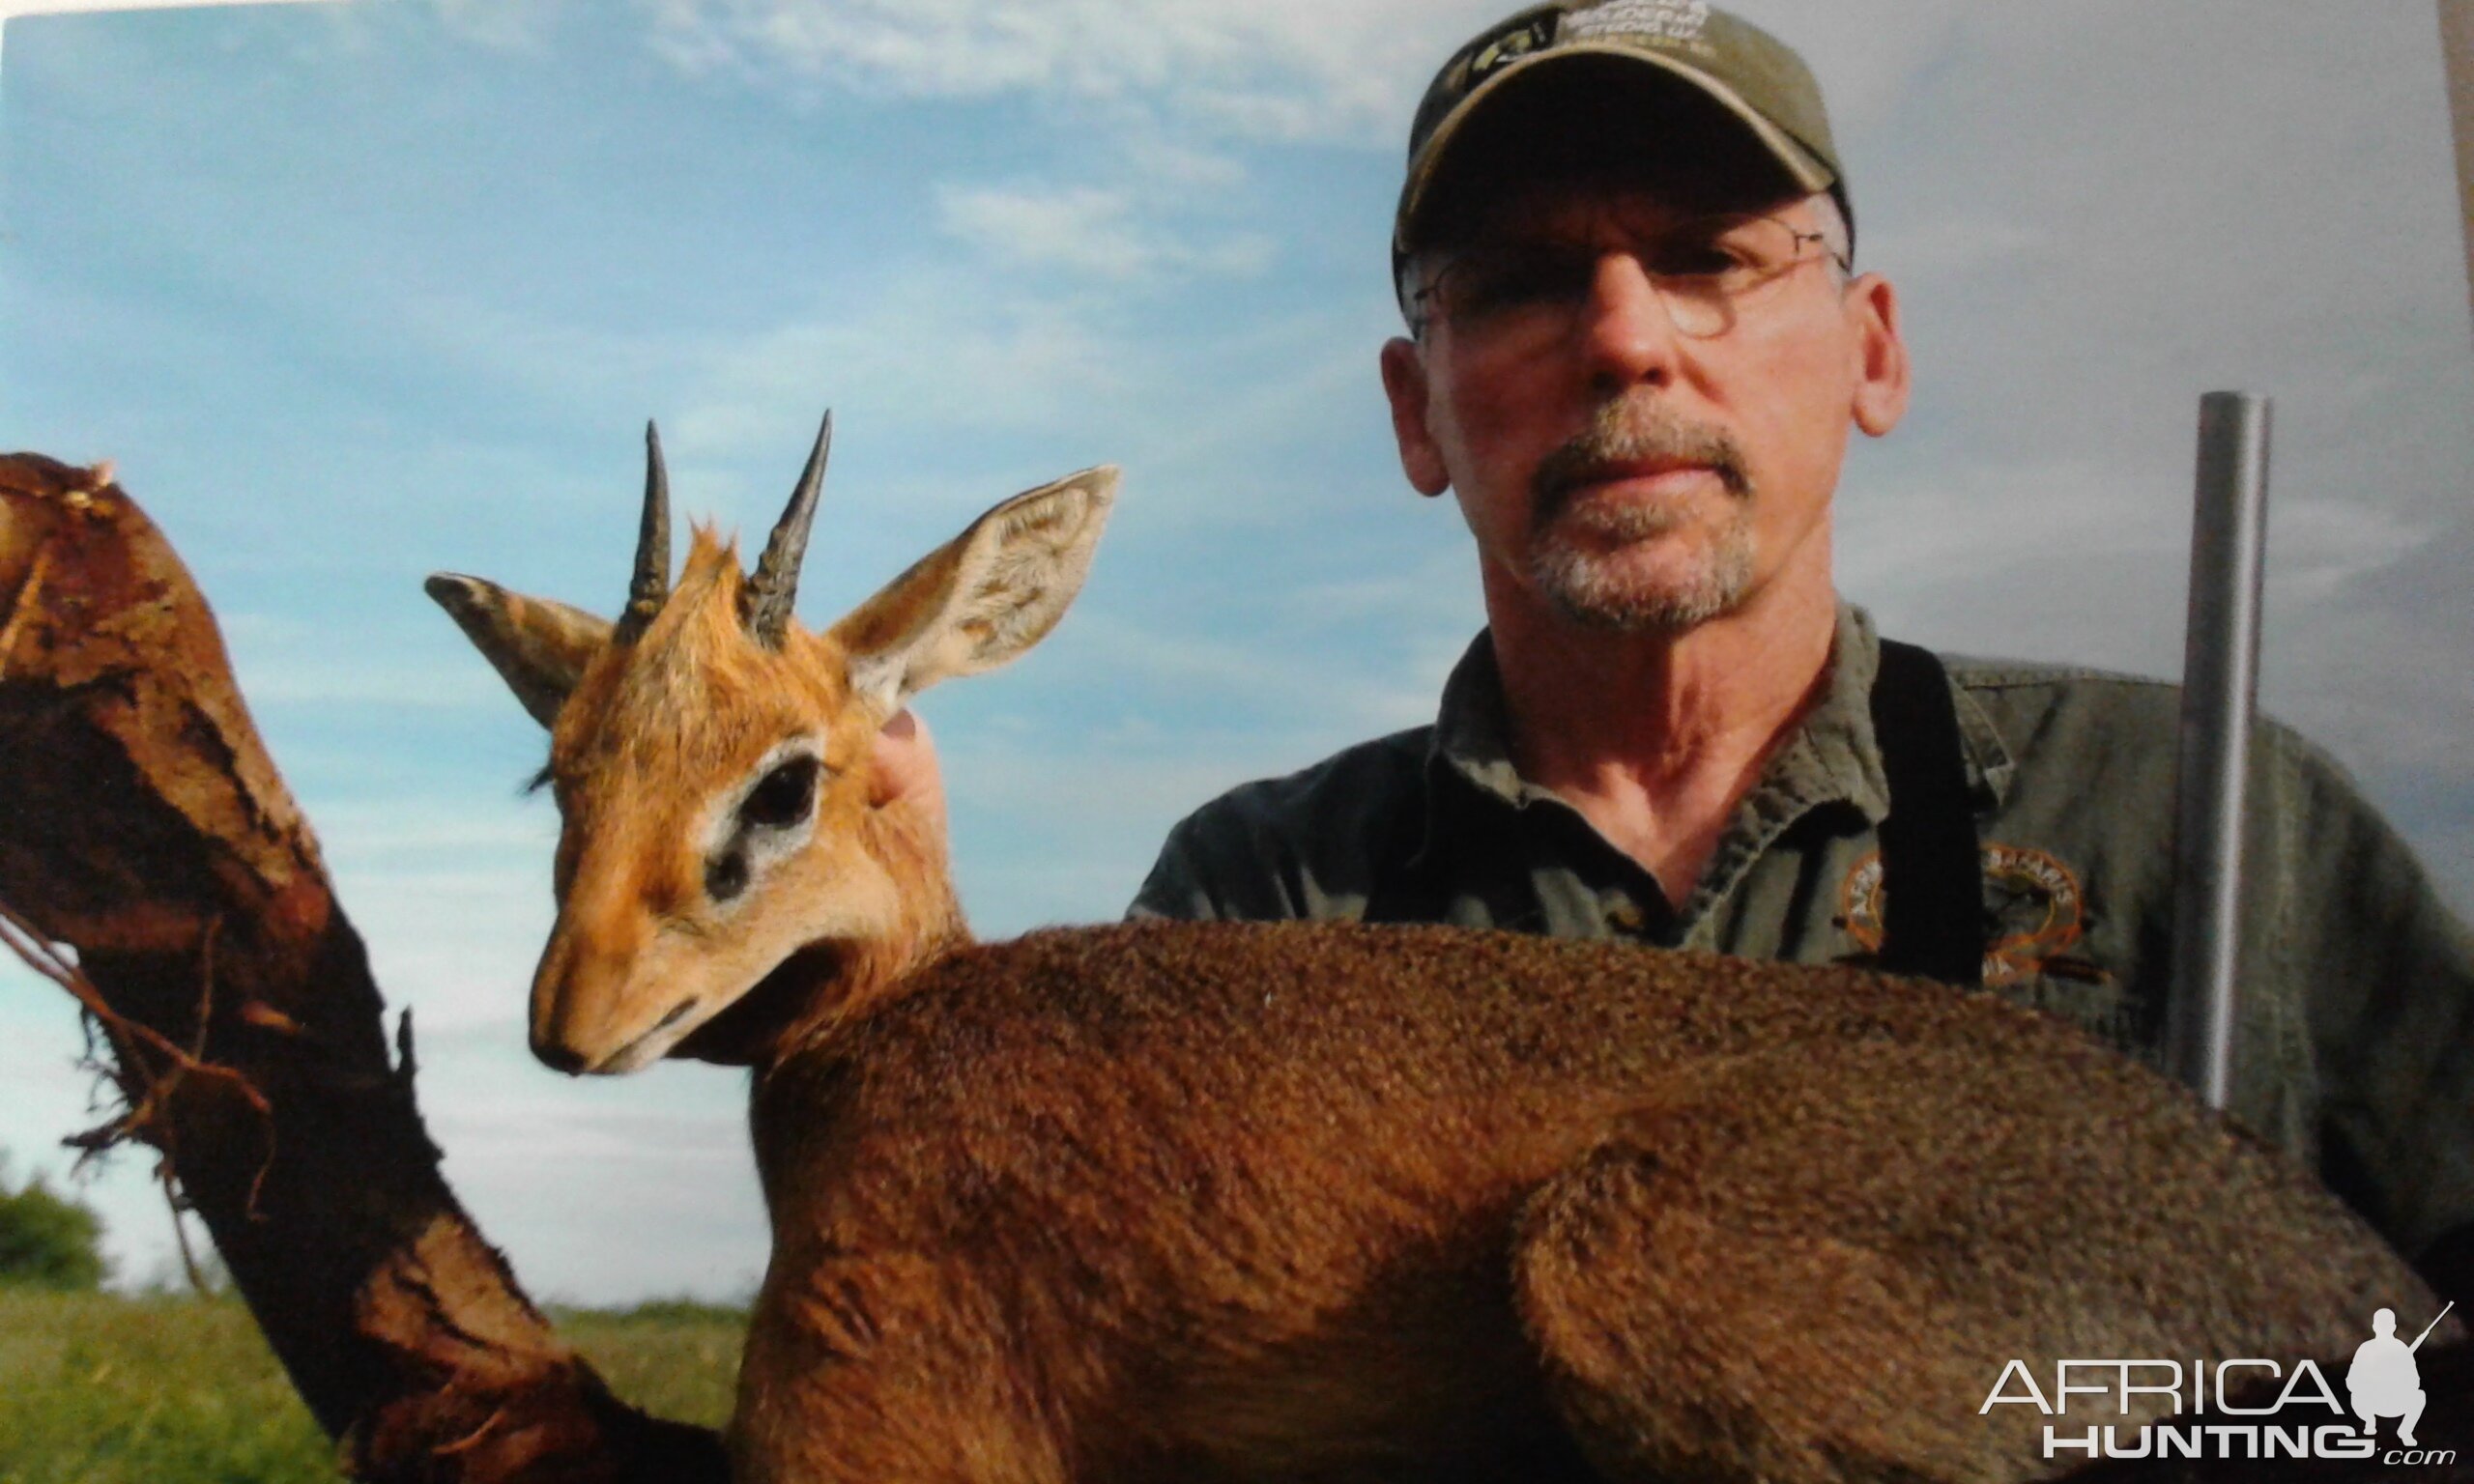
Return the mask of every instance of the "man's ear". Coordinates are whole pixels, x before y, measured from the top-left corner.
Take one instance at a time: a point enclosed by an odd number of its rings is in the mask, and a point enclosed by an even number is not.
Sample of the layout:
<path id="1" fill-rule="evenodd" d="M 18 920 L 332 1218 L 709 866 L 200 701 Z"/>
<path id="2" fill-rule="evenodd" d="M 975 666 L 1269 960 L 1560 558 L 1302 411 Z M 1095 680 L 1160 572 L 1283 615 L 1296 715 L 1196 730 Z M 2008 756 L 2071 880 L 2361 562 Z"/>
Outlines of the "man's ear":
<path id="1" fill-rule="evenodd" d="M 1853 404 L 1854 421 L 1867 436 L 1880 437 L 1889 432 L 1904 415 L 1911 390 L 1911 363 L 1901 331 L 1897 295 L 1892 283 L 1879 274 L 1865 274 L 1853 281 L 1846 290 L 1848 309 L 1856 321 L 1856 383 Z"/>
<path id="2" fill-rule="evenodd" d="M 526 711 L 547 729 L 591 659 L 607 644 L 611 623 L 561 603 L 520 595 L 480 579 L 441 572 L 426 579 L 423 589 L 444 608 L 504 680 Z"/>
<path id="3" fill-rule="evenodd" d="M 1440 496 L 1451 486 L 1440 450 L 1427 429 L 1428 380 L 1421 348 L 1409 338 L 1396 337 L 1384 344 L 1380 358 L 1381 373 L 1403 471 L 1412 486 L 1426 497 Z"/>
<path id="4" fill-rule="evenodd" d="M 888 716 L 910 697 L 945 679 L 980 672 L 1009 662 L 1047 635 L 1079 592 L 1114 497 L 1119 471 L 1102 466 L 1012 498 L 979 518 L 958 537 L 921 560 L 835 625 L 828 636 L 849 654 L 852 691 L 880 715 Z"/>

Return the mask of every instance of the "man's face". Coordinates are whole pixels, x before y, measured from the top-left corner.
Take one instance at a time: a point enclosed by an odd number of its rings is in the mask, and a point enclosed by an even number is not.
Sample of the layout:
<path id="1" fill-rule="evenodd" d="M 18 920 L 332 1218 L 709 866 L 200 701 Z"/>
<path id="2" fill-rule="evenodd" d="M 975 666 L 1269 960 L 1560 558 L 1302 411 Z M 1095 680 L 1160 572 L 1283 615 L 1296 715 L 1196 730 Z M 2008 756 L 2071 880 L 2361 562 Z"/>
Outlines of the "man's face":
<path id="1" fill-rule="evenodd" d="M 1876 276 L 1846 283 L 1813 235 L 1823 228 L 1815 202 L 1731 201 L 1716 192 L 1568 183 L 1525 188 L 1473 223 L 1455 249 L 1425 255 L 1415 268 L 1432 309 L 1421 338 L 1386 346 L 1383 368 L 1405 472 L 1424 493 L 1453 489 L 1479 546 L 1489 592 L 1584 625 L 1633 632 L 1676 632 L 1752 602 L 1787 573 L 1828 585 L 1828 512 L 1851 424 L 1885 433 L 1904 409 L 1908 374 L 1891 288 Z M 1683 300 L 1652 274 L 1688 271 L 1707 256 L 1703 224 L 1716 214 L 1766 217 L 1741 228 L 1764 250 L 1786 250 L 1791 266 L 1724 302 L 1722 315 Z M 1541 313 L 1492 312 L 1533 289 L 1537 262 L 1558 276 Z M 1510 262 L 1507 295 L 1492 282 Z"/>

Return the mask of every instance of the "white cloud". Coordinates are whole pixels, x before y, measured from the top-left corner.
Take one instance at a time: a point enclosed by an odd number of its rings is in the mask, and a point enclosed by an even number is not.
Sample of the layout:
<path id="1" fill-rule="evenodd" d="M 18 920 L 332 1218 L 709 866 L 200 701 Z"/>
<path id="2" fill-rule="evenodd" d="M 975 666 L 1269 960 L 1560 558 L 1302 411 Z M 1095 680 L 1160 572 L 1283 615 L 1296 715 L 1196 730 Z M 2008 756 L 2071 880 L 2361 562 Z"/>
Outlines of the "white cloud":
<path id="1" fill-rule="evenodd" d="M 476 674 L 475 666 L 441 666 L 388 663 L 373 664 L 348 656 L 323 658 L 298 657 L 271 663 L 236 656 L 235 665 L 250 699 L 261 706 L 282 703 L 304 705 L 368 705 L 454 710 L 496 708 L 505 705 L 504 686 L 484 671 Z"/>
<path id="2" fill-rule="evenodd" d="M 1962 54 L 1959 26 L 1996 12 L 2028 7 L 1993 7 L 1976 0 L 1896 0 L 1896 4 L 1818 4 L 1813 0 L 1733 0 L 1731 7 L 1782 40 L 1805 59 L 1823 87 L 1834 131 L 1843 152 L 1850 142 L 1897 124 L 1902 110 L 1913 107 L 1919 76 Z M 1861 190 L 1864 160 L 1849 162 Z M 2104 34 L 2097 26 L 2086 27 L 2090 42 Z"/>
<path id="3" fill-rule="evenodd" d="M 1868 225 L 1859 238 L 1859 268 L 1881 268 L 1898 276 L 1915 275 L 1932 276 L 1978 272 L 1999 273 L 2012 283 L 2038 269 L 2040 255 L 2048 250 L 2048 240 L 2019 221 L 1962 211 L 1929 219 L 1895 221 L 1877 231 Z"/>
<path id="4" fill-rule="evenodd" d="M 943 229 L 992 255 L 1033 265 L 1076 269 L 1113 278 L 1134 277 L 1153 265 L 1153 251 L 1131 238 L 1124 193 L 1086 186 L 1049 190 L 949 186 L 939 188 L 938 203 Z"/>
<path id="5" fill-rule="evenodd" d="M 1183 384 L 1200 393 L 1194 407 L 1169 409 L 1170 415 L 1143 419 L 1136 426 L 1142 443 L 1128 453 L 1156 473 L 1173 473 L 1181 482 L 1224 485 L 1265 453 L 1309 441 L 1305 430 L 1354 403 L 1367 418 L 1361 430 L 1379 438 L 1385 413 L 1375 367 L 1375 349 L 1390 326 L 1375 328 L 1350 315 L 1317 315 L 1268 322 L 1226 336 L 1205 350 L 1205 359 L 1184 366 Z M 1309 488 L 1231 490 L 1242 499 L 1220 502 L 1219 519 L 1293 523 L 1302 509 L 1319 509 L 1328 492 Z M 1239 371 L 1213 375 L 1209 361 Z"/>
<path id="6" fill-rule="evenodd" d="M 1158 129 L 1136 128 L 1126 131 L 1118 143 L 1126 161 L 1140 178 L 1187 188 L 1206 190 L 1226 190 L 1247 179 L 1246 167 L 1230 154 L 1169 140 Z"/>
<path id="7" fill-rule="evenodd" d="M 284 0 L 0 0 L 0 18 L 27 14 L 86 13 L 144 9 L 150 10 L 215 5 L 268 3 L 284 3 Z"/>
<path id="8" fill-rule="evenodd" d="M 699 72 L 721 69 L 908 97 L 976 97 L 1023 92 L 1087 103 L 1148 99 L 1209 133 L 1259 139 L 1389 140 L 1398 133 L 1432 67 L 1502 8 L 1494 3 L 1362 0 L 1342 8 L 1313 0 L 1259 0 L 1238 7 L 1213 0 L 1053 0 L 1032 7 L 992 0 L 647 0 L 659 53 Z"/>
<path id="9" fill-rule="evenodd" d="M 892 439 L 931 430 L 1034 428 L 1118 391 L 1126 380 L 1116 346 L 1100 335 L 1073 302 L 1034 299 L 978 275 L 930 268 L 914 271 L 868 297 L 854 315 L 817 313 L 709 350 L 701 377 L 702 397 L 676 419 L 676 446 L 686 453 L 793 443 L 813 430 L 820 385 L 863 388 L 872 429 Z"/>
<path id="10" fill-rule="evenodd" d="M 1277 244 L 1257 232 L 1215 233 L 1192 214 L 1221 207 L 1249 172 L 1230 145 L 1334 141 L 1360 148 L 1393 148 L 1433 67 L 1494 9 L 1466 0 L 1445 7 L 1389 0 L 1339 7 L 1287 0 L 1233 6 L 1212 0 L 1063 0 L 1024 7 L 989 0 L 647 0 L 655 52 L 692 73 L 727 72 L 791 93 L 829 91 L 909 100 L 1019 98 L 1083 127 L 1076 131 L 1097 148 L 1077 165 L 1080 181 L 947 184 L 938 200 L 944 229 L 999 263 L 1083 273 L 1113 284 L 1169 276 L 1259 274 L 1273 263 Z"/>
<path id="11" fill-rule="evenodd" d="M 511 3 L 507 0 L 430 0 L 443 25 L 450 33 L 470 43 L 497 50 L 538 50 L 549 43 L 559 18 L 557 7 L 543 0 Z"/>
<path id="12" fill-rule="evenodd" d="M 1087 186 L 1051 188 L 1036 186 L 948 186 L 938 188 L 938 205 L 943 230 L 999 261 L 1040 268 L 1055 268 L 1122 282 L 1165 273 L 1251 274 L 1262 271 L 1274 256 L 1271 241 L 1258 235 L 1240 236 L 1209 246 L 1192 244 L 1136 219 L 1135 199 L 1126 191 Z"/>

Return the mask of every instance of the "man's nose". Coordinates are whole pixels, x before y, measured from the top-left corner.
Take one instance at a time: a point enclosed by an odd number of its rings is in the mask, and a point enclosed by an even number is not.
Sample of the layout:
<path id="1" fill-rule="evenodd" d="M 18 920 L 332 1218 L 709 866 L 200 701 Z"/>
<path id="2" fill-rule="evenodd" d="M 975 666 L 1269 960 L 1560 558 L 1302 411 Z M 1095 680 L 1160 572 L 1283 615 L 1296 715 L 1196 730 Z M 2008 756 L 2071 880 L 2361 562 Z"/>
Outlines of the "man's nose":
<path id="1" fill-rule="evenodd" d="M 1662 385 L 1672 380 L 1682 341 L 1665 296 L 1635 255 L 1621 251 L 1600 254 L 1595 267 L 1588 300 L 1582 306 L 1577 331 L 1592 380 L 1603 393 L 1642 384 Z"/>

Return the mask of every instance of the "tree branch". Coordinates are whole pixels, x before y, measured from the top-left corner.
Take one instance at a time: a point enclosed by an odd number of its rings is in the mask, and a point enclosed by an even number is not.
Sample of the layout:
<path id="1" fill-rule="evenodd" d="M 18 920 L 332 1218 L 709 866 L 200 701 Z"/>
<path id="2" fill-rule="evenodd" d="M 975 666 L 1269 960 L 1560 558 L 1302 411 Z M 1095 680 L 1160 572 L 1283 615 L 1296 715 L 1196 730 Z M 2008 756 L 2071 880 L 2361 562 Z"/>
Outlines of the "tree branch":
<path id="1" fill-rule="evenodd" d="M 158 530 L 101 470 L 20 454 L 0 456 L 0 941 L 77 999 L 103 1034 L 126 1112 L 98 1135 L 139 1140 L 161 1153 L 309 1408 L 363 1478 L 488 1484 L 509 1481 L 723 1480 L 726 1471 L 714 1434 L 647 1417 L 616 1400 L 589 1365 L 559 1339 L 446 1188 L 413 1099 L 410 1056 L 392 1064 L 363 948 L 333 897 L 315 841 L 250 723 L 208 607 Z"/>

